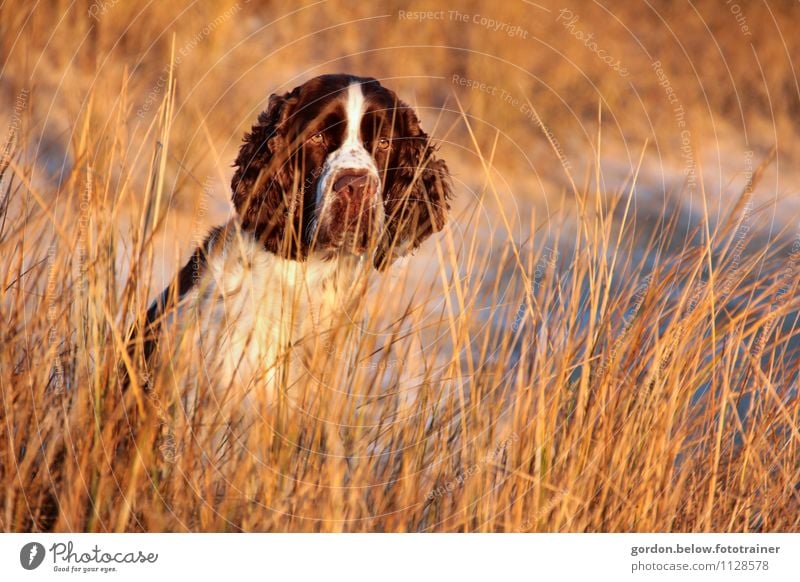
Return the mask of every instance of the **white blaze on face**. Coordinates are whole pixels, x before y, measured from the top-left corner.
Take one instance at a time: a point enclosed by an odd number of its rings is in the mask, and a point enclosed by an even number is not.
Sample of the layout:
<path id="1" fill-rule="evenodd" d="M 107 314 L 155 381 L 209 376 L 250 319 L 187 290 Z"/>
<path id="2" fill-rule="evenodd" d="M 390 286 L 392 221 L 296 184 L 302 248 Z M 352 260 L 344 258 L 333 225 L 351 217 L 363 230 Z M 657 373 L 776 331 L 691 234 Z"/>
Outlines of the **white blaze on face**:
<path id="1" fill-rule="evenodd" d="M 325 161 L 316 192 L 317 210 L 320 218 L 324 212 L 333 182 L 336 176 L 348 170 L 357 170 L 366 171 L 378 181 L 377 194 L 381 191 L 378 170 L 373 157 L 366 149 L 360 136 L 360 128 L 366 104 L 361 83 L 352 83 L 347 89 L 345 106 L 346 126 L 345 138 L 341 146 L 336 150 L 330 153 Z"/>
<path id="2" fill-rule="evenodd" d="M 357 153 L 359 148 L 364 149 L 359 139 L 359 132 L 365 105 L 363 91 L 361 85 L 353 83 L 348 88 L 347 95 L 346 114 L 347 124 L 346 137 L 341 149 L 348 151 L 353 154 Z"/>

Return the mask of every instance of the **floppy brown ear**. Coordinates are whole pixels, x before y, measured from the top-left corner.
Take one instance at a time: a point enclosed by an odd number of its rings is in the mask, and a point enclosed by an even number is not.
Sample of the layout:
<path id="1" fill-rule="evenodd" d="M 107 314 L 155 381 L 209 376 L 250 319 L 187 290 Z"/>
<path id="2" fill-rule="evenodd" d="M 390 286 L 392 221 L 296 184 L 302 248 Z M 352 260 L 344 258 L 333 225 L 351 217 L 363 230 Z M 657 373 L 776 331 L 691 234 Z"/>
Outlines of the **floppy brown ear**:
<path id="1" fill-rule="evenodd" d="M 272 94 L 267 109 L 259 115 L 257 124 L 245 136 L 234 164 L 236 168 L 231 184 L 233 202 L 244 230 L 251 232 L 272 252 L 282 254 L 288 251 L 284 238 L 291 208 L 290 194 L 293 182 L 293 168 L 289 161 L 289 154 L 285 126 L 298 100 L 299 88 L 282 95 Z"/>
<path id="2" fill-rule="evenodd" d="M 392 140 L 393 147 L 399 148 L 393 167 L 388 168 L 384 196 L 386 224 L 374 258 L 374 266 L 382 271 L 395 260 L 413 251 L 427 238 L 444 227 L 450 207 L 449 201 L 452 196 L 452 184 L 446 162 L 436 157 L 436 150 L 425 132 L 421 130 L 417 116 L 411 108 L 401 102 L 398 107 L 400 134 Z"/>

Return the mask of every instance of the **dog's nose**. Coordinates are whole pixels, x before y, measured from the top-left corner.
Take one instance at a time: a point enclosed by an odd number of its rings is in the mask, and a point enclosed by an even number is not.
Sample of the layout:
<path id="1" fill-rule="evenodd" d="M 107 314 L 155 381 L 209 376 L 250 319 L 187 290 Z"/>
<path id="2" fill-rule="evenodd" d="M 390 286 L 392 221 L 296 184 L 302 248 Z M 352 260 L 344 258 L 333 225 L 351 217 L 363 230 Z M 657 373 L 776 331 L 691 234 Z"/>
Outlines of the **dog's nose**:
<path id="1" fill-rule="evenodd" d="M 373 196 L 377 189 L 377 180 L 366 171 L 350 170 L 341 173 L 335 180 L 333 184 L 333 191 L 338 194 L 344 195 L 350 198 L 357 198 L 361 197 L 366 198 Z"/>

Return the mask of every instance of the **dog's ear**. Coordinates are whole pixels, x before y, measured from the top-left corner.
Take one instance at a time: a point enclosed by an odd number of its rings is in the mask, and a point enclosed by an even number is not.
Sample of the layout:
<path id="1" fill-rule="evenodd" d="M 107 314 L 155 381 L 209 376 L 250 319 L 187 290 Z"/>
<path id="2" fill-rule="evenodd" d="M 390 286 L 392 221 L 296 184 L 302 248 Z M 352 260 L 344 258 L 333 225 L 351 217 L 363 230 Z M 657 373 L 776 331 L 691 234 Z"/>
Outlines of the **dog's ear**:
<path id="1" fill-rule="evenodd" d="M 281 95 L 274 94 L 270 97 L 267 109 L 259 115 L 257 123 L 245 137 L 234 164 L 236 168 L 231 184 L 232 200 L 244 230 L 251 232 L 270 251 L 280 254 L 287 250 L 285 238 L 291 202 L 289 198 L 293 184 L 293 167 L 289 161 L 290 153 L 287 141 L 287 120 L 292 114 L 298 101 L 299 88 Z"/>
<path id="2" fill-rule="evenodd" d="M 395 260 L 413 251 L 433 233 L 441 230 L 446 222 L 452 190 L 451 178 L 445 161 L 436 157 L 436 149 L 425 132 L 421 128 L 416 114 L 409 106 L 398 100 L 396 110 L 395 132 L 391 143 L 397 150 L 392 163 L 387 169 L 384 196 L 386 223 L 374 257 L 374 265 L 379 270 L 384 270 Z"/>

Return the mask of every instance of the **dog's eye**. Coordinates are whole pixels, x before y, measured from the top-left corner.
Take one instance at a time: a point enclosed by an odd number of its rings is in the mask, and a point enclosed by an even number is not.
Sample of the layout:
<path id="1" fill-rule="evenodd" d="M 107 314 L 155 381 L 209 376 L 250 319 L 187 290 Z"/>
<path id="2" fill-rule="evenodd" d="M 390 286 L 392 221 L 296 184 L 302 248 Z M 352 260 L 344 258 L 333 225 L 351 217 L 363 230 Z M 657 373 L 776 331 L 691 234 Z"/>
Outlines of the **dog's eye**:
<path id="1" fill-rule="evenodd" d="M 387 150 L 390 146 L 390 140 L 386 138 L 382 138 L 378 140 L 377 145 L 377 149 L 382 150 Z"/>
<path id="2" fill-rule="evenodd" d="M 309 140 L 309 142 L 315 145 L 323 145 L 325 140 L 324 139 L 324 135 L 321 133 L 317 133 L 312 136 Z"/>

